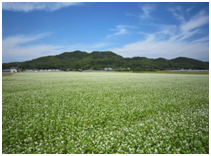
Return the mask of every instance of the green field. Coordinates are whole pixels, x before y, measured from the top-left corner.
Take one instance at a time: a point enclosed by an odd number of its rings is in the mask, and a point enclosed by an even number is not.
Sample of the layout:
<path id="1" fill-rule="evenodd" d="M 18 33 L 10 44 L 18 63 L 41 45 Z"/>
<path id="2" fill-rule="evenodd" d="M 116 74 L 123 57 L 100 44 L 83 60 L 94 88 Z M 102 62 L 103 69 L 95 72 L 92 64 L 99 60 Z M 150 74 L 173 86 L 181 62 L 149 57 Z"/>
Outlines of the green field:
<path id="1" fill-rule="evenodd" d="M 2 77 L 2 153 L 209 153 L 209 75 L 179 74 L 160 74 L 138 73 L 107 73 L 103 72 L 89 73 L 70 72 L 46 73 L 36 72 L 38 73 L 19 73 Z"/>

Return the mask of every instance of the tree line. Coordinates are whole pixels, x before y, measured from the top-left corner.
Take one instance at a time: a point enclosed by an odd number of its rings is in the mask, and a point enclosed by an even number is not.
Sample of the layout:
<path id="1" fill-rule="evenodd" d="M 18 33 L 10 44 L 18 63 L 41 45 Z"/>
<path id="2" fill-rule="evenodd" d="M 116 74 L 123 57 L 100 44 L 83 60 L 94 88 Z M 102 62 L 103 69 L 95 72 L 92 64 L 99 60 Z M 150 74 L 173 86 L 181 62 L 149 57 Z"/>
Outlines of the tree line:
<path id="1" fill-rule="evenodd" d="M 88 53 L 83 51 L 74 51 L 72 52 L 65 52 L 59 55 L 51 56 L 47 56 L 34 59 L 29 61 L 4 63 L 2 65 L 2 69 L 7 69 L 11 67 L 18 67 L 23 69 L 21 70 L 30 69 L 59 69 L 64 71 L 68 70 L 72 71 L 73 70 L 102 70 L 106 68 L 111 68 L 115 70 L 122 70 L 143 71 L 168 70 L 185 69 L 209 69 L 209 62 L 205 62 L 193 59 L 192 58 L 180 57 L 174 59 L 168 60 L 164 58 L 150 59 L 151 58 L 141 57 L 125 58 L 110 51 L 98 52 L 100 51 L 93 51 L 92 53 Z"/>

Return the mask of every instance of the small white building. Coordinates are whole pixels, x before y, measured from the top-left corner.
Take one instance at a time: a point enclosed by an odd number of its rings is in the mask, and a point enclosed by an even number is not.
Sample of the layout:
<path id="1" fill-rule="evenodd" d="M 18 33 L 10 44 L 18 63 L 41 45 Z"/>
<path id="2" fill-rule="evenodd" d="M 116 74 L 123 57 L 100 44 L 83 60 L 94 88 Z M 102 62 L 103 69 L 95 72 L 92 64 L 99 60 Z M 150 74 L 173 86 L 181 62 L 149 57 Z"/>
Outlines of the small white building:
<path id="1" fill-rule="evenodd" d="M 10 71 L 11 73 L 15 73 L 18 72 L 18 67 L 10 67 Z"/>

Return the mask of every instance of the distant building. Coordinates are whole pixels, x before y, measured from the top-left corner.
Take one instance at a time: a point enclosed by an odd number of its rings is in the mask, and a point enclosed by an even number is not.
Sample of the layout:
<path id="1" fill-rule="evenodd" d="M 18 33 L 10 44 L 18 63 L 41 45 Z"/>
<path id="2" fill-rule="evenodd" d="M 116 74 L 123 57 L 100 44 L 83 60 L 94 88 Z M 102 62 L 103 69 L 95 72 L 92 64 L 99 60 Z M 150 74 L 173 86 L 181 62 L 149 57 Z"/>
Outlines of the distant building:
<path id="1" fill-rule="evenodd" d="M 11 73 L 15 73 L 18 72 L 18 67 L 10 67 L 10 71 Z"/>
<path id="2" fill-rule="evenodd" d="M 108 68 L 104 68 L 105 71 L 110 71 L 114 69 L 110 67 Z"/>

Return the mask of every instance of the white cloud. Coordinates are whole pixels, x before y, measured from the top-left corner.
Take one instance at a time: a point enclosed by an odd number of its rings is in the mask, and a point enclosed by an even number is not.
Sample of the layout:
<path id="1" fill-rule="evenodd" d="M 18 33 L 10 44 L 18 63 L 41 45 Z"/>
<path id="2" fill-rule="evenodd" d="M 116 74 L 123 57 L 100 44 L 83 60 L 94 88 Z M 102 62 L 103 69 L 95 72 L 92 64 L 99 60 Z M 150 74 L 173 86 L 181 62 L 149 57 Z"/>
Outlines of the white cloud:
<path id="1" fill-rule="evenodd" d="M 60 53 L 62 47 L 58 46 L 48 45 L 33 45 L 29 46 L 23 47 L 18 47 L 11 49 L 4 49 L 3 47 L 3 52 L 2 59 L 4 62 L 23 61 L 29 60 L 43 56 L 50 55 L 54 55 Z"/>
<path id="2" fill-rule="evenodd" d="M 182 20 L 182 15 L 180 19 L 182 24 L 178 26 L 172 25 L 158 25 L 159 31 L 155 32 L 156 33 L 148 34 L 143 32 L 139 33 L 143 36 L 147 37 L 143 40 L 141 40 L 133 43 L 127 44 L 119 48 L 113 48 L 112 50 L 117 53 L 125 57 L 138 56 L 143 56 L 153 58 L 159 57 L 163 57 L 169 59 L 176 58 L 174 57 L 182 56 L 204 60 L 208 60 L 209 56 L 209 39 L 208 35 L 199 39 L 195 35 L 202 34 L 201 27 L 209 23 L 209 18 L 207 14 L 203 11 L 202 11 L 197 14 L 187 21 Z M 186 40 L 192 38 L 188 41 Z"/>
<path id="3" fill-rule="evenodd" d="M 151 18 L 151 15 L 150 15 L 153 10 L 155 9 L 155 5 L 150 4 L 146 4 L 142 6 L 141 7 L 141 8 L 143 12 L 143 13 L 138 16 L 143 19 Z"/>
<path id="4" fill-rule="evenodd" d="M 188 21 L 183 23 L 179 26 L 179 30 L 178 34 L 172 37 L 171 40 L 179 40 L 181 41 L 189 38 L 197 34 L 200 34 L 201 32 L 200 26 L 201 27 L 209 23 L 209 17 L 204 11 L 200 11 L 199 13 L 194 16 Z"/>
<path id="5" fill-rule="evenodd" d="M 152 4 L 146 4 L 142 5 L 141 2 L 139 6 L 141 10 L 141 13 L 139 14 L 129 13 L 125 13 L 126 16 L 130 16 L 139 18 L 143 20 L 147 20 L 151 19 L 150 20 L 154 18 L 151 16 L 151 13 L 156 9 L 156 5 Z"/>
<path id="6" fill-rule="evenodd" d="M 118 25 L 117 27 L 116 25 L 116 29 L 111 29 L 111 31 L 117 31 L 115 33 L 107 35 L 106 38 L 109 38 L 115 36 L 126 34 L 128 31 L 126 29 L 127 26 L 122 25 Z"/>
<path id="7" fill-rule="evenodd" d="M 65 7 L 76 5 L 78 5 L 81 3 L 73 2 L 2 2 L 2 10 L 14 11 L 21 12 L 27 12 L 37 10 L 54 11 L 59 9 Z"/>
<path id="8" fill-rule="evenodd" d="M 115 33 L 107 35 L 106 38 L 109 38 L 115 36 L 123 35 L 129 33 L 128 28 L 137 28 L 135 26 L 125 25 L 117 25 L 115 29 L 110 29 L 111 31 L 115 31 Z"/>
<path id="9" fill-rule="evenodd" d="M 185 19 L 183 15 L 182 16 L 182 11 L 181 7 L 177 6 L 178 7 L 170 8 L 166 9 L 171 12 L 172 12 L 173 16 L 178 20 L 183 23 L 185 22 Z"/>
<path id="10" fill-rule="evenodd" d="M 42 34 L 38 34 L 33 36 L 28 36 L 20 35 L 8 37 L 2 40 L 2 46 L 3 44 L 5 48 L 13 48 L 19 45 L 30 42 L 43 38 L 51 34 L 52 33 L 40 33 Z"/>
<path id="11" fill-rule="evenodd" d="M 23 36 L 25 35 L 11 36 L 6 38 L 2 40 L 2 59 L 4 62 L 17 61 L 23 61 L 32 59 L 43 56 L 47 55 L 51 55 L 55 54 L 60 53 L 61 49 L 65 47 L 61 46 L 59 46 L 40 44 L 29 44 L 32 43 L 34 41 L 36 41 L 49 35 L 49 33 L 43 33 L 33 36 Z"/>
<path id="12" fill-rule="evenodd" d="M 187 9 L 186 8 L 186 12 L 190 12 L 194 7 L 194 6 Z"/>
<path id="13" fill-rule="evenodd" d="M 128 44 L 120 48 L 115 48 L 111 50 L 125 57 L 138 56 L 142 56 L 152 58 L 165 57 L 163 58 L 171 59 L 179 56 L 183 56 L 193 58 L 208 58 L 209 45 L 208 42 L 200 43 L 202 42 L 192 43 L 177 42 L 171 41 L 163 41 L 157 42 L 149 38 L 147 40 L 143 41 L 139 41 L 134 43 Z"/>
<path id="14" fill-rule="evenodd" d="M 67 45 L 58 45 L 46 44 L 42 44 L 38 43 L 44 38 L 48 36 L 53 33 L 42 33 L 32 36 L 20 35 L 7 37 L 2 40 L 2 59 L 4 63 L 7 62 L 25 61 L 37 58 L 44 56 L 61 54 L 63 52 L 78 50 L 90 52 L 94 51 L 100 49 L 98 50 L 105 48 L 107 51 L 106 47 L 110 45 L 109 43 L 105 42 L 100 42 L 89 44 L 82 44 L 82 43 Z"/>
<path id="15" fill-rule="evenodd" d="M 209 42 L 209 37 L 207 36 L 205 37 L 204 37 L 197 39 L 191 42 L 194 43 L 200 43 Z"/>
<path id="16" fill-rule="evenodd" d="M 209 23 L 209 16 L 205 14 L 207 13 L 205 11 L 201 11 L 197 14 L 187 22 L 185 24 L 181 25 L 181 27 L 182 31 L 186 32 L 191 31 L 191 30 L 202 26 L 208 23 Z"/>

